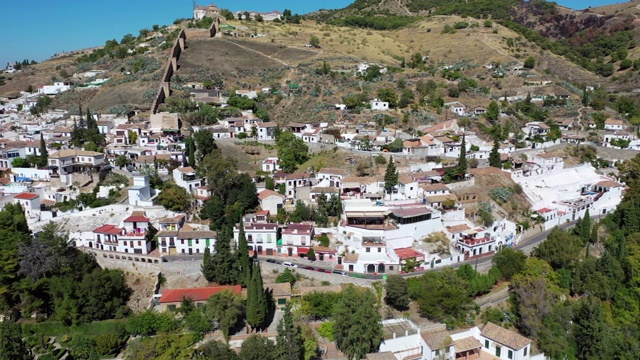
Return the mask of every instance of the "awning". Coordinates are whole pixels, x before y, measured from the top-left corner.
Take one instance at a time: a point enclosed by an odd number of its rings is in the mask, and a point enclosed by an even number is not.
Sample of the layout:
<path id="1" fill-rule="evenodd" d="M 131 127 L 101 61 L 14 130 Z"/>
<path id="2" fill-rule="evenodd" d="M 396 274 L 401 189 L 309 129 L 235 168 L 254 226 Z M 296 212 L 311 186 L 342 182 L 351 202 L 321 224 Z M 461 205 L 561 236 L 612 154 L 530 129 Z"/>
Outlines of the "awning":
<path id="1" fill-rule="evenodd" d="M 369 211 L 365 212 L 357 211 L 347 211 L 346 213 L 346 217 L 351 218 L 375 218 L 384 217 L 385 215 L 385 211 Z"/>
<path id="2" fill-rule="evenodd" d="M 309 248 L 303 247 L 298 247 L 297 249 L 297 253 L 300 254 L 305 254 L 309 252 Z"/>

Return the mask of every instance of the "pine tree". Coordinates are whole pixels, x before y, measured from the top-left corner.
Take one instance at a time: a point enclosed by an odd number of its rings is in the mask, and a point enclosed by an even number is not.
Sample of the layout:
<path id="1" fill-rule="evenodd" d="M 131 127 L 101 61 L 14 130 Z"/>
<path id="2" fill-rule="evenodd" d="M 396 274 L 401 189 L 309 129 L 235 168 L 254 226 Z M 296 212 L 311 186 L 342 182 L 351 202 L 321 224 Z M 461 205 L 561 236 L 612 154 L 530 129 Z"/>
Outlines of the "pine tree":
<path id="1" fill-rule="evenodd" d="M 456 176 L 459 178 L 464 178 L 468 169 L 468 166 L 466 156 L 466 144 L 465 135 L 463 135 L 458 163 L 456 167 Z"/>
<path id="2" fill-rule="evenodd" d="M 243 223 L 240 221 L 240 226 L 238 240 L 238 247 L 236 253 L 238 257 L 238 262 L 240 270 L 240 283 L 247 288 L 251 279 L 251 260 L 249 256 L 248 247 Z"/>
<path id="3" fill-rule="evenodd" d="M 302 360 L 304 353 L 303 342 L 300 328 L 294 321 L 291 312 L 291 305 L 289 302 L 285 308 L 283 317 L 278 324 L 277 329 L 278 334 L 276 348 L 277 358 L 281 360 Z"/>
<path id="4" fill-rule="evenodd" d="M 491 167 L 502 168 L 502 163 L 500 155 L 498 149 L 499 151 L 499 145 L 497 140 L 494 140 L 493 148 L 492 149 L 489 155 L 489 164 Z"/>
<path id="5" fill-rule="evenodd" d="M 384 180 L 385 184 L 384 187 L 386 193 L 390 193 L 393 189 L 398 183 L 398 173 L 396 169 L 395 164 L 391 156 L 385 172 Z"/>
<path id="6" fill-rule="evenodd" d="M 44 141 L 42 133 L 40 135 L 40 166 L 45 168 L 48 164 L 48 152 L 47 150 L 45 141 Z"/>
<path id="7" fill-rule="evenodd" d="M 212 282 L 214 281 L 215 276 L 214 271 L 215 273 L 213 261 L 212 257 L 210 253 L 210 249 L 207 247 L 205 249 L 202 263 L 201 268 L 203 275 L 207 281 Z"/>

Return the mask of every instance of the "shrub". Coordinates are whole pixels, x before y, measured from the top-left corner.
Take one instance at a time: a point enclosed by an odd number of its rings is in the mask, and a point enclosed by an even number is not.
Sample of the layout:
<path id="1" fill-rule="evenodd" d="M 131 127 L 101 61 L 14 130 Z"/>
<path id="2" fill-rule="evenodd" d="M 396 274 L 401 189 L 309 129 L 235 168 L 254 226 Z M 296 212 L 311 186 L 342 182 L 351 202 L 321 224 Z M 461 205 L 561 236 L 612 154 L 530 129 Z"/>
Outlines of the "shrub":
<path id="1" fill-rule="evenodd" d="M 334 341 L 334 322 L 330 321 L 329 321 L 322 323 L 317 329 L 319 334 L 328 340 L 332 342 Z"/>

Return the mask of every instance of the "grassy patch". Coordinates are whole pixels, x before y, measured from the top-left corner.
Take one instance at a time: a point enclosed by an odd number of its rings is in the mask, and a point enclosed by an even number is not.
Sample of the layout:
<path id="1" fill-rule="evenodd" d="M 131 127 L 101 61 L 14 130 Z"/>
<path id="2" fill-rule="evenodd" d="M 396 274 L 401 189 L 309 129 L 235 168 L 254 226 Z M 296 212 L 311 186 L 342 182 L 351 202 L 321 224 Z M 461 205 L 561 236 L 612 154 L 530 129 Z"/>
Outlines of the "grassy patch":
<path id="1" fill-rule="evenodd" d="M 28 323 L 22 324 L 23 333 L 28 334 L 35 333 L 47 336 L 76 335 L 97 336 L 107 334 L 116 333 L 119 325 L 124 327 L 126 320 L 108 320 L 78 325 L 67 326 L 62 323 L 58 322 Z"/>

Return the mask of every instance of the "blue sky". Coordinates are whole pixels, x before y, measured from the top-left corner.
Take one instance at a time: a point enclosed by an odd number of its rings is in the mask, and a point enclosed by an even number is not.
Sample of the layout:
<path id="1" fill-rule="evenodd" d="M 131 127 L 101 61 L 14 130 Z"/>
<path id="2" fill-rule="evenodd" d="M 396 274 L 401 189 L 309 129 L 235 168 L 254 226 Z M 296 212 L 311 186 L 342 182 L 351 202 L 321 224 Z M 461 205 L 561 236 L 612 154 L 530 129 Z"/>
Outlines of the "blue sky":
<path id="1" fill-rule="evenodd" d="M 154 24 L 163 25 L 170 24 L 177 18 L 192 17 L 192 0 L 27 0 L 9 0 L 2 2 L 0 14 L 0 67 L 4 67 L 7 62 L 26 58 L 41 61 L 58 52 L 103 45 L 106 40 L 115 39 L 120 40 L 127 32 L 138 36 L 138 31 L 143 28 L 149 28 Z M 268 11 L 290 9 L 295 13 L 305 13 L 321 9 L 341 8 L 349 4 L 353 0 L 274 0 L 270 1 L 258 0 L 212 0 L 217 6 L 235 11 L 242 10 Z M 616 2 L 611 0 L 561 0 L 559 4 L 574 8 L 582 8 Z M 205 5 L 210 2 L 200 0 L 198 4 Z"/>

